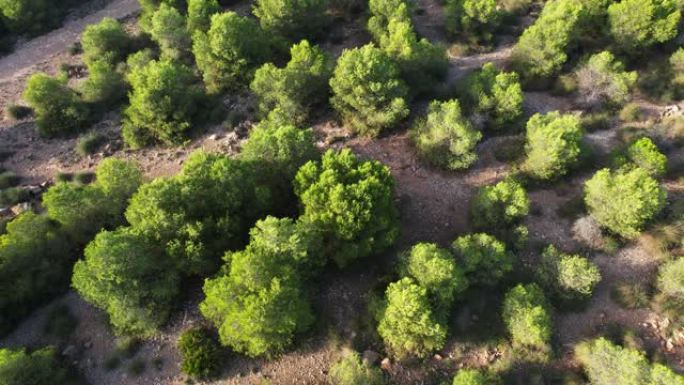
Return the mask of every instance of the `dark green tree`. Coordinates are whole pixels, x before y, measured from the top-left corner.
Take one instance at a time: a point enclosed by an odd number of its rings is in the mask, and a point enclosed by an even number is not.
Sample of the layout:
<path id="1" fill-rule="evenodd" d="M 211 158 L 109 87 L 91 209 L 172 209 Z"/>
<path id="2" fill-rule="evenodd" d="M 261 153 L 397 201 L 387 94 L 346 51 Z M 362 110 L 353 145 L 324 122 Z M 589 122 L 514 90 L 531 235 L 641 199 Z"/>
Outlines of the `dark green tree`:
<path id="1" fill-rule="evenodd" d="M 206 330 L 202 328 L 193 328 L 183 331 L 178 340 L 177 345 L 181 355 L 181 370 L 190 377 L 197 379 L 211 379 L 215 377 L 220 373 L 222 366 L 222 356 L 219 345 Z"/>
<path id="2" fill-rule="evenodd" d="M 527 285 L 519 284 L 508 292 L 505 297 L 503 311 L 503 318 L 506 325 L 511 336 L 512 341 L 515 346 L 536 348 L 543 350 L 547 348 L 550 341 L 552 330 L 552 323 L 549 305 L 541 288 L 535 284 L 529 284 Z"/>
<path id="3" fill-rule="evenodd" d="M 611 34 L 615 42 L 624 50 L 633 54 L 637 54 L 639 50 L 655 44 L 667 42 L 677 36 L 678 25 L 681 19 L 681 5 L 675 0 L 650 0 L 644 1 L 626 0 L 618 3 L 612 3 L 608 9 L 608 20 Z"/>
<path id="4" fill-rule="evenodd" d="M 483 233 L 477 233 L 475 234 L 470 234 L 459 237 L 452 243 L 451 247 L 455 254 L 463 264 L 463 268 L 469 281 L 480 284 L 490 286 L 496 285 L 504 276 L 513 270 L 514 256 L 506 250 L 505 244 L 494 237 Z"/>
<path id="5" fill-rule="evenodd" d="M 217 0 L 188 0 L 187 28 L 191 36 L 195 31 L 200 31 L 205 33 L 209 30 L 211 22 L 211 17 L 216 14 L 221 12 L 221 8 Z"/>
<path id="6" fill-rule="evenodd" d="M 36 114 L 38 129 L 41 135 L 47 137 L 52 137 L 77 133 L 83 129 L 89 121 L 89 110 L 76 93 L 67 84 L 67 78 L 54 78 L 42 73 L 35 73 L 29 79 L 23 97 Z"/>
<path id="7" fill-rule="evenodd" d="M 61 362 L 55 349 L 47 347 L 29 353 L 24 350 L 0 349 L 0 384 L 7 385 L 50 385 L 55 384 L 72 385 L 76 385 L 79 383 L 69 376 L 69 370 L 68 366 Z"/>
<path id="8" fill-rule="evenodd" d="M 320 33 L 327 21 L 326 12 L 328 4 L 328 0 L 256 0 L 254 7 L 254 14 L 259 19 L 261 27 L 267 32 L 280 34 L 294 41 L 304 38 L 309 38 L 314 37 Z"/>
<path id="9" fill-rule="evenodd" d="M 362 362 L 361 358 L 357 352 L 351 352 L 331 366 L 330 371 L 328 375 L 328 379 L 332 385 L 383 385 L 386 383 L 381 369 L 374 367 Z"/>

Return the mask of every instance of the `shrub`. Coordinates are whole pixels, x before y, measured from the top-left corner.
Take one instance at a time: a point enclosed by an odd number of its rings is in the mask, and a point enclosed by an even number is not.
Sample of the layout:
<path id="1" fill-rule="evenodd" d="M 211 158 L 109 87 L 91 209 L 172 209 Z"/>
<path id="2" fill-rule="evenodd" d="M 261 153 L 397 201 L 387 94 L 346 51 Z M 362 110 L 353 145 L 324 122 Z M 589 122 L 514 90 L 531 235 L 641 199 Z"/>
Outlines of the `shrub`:
<path id="1" fill-rule="evenodd" d="M 62 235 L 58 233 L 57 226 L 46 217 L 37 215 L 32 212 L 28 211 L 19 215 L 7 224 L 5 233 L 0 236 L 0 334 L 6 334 L 23 317 L 29 313 L 37 305 L 65 289 L 70 271 L 69 255 L 70 251 Z"/>
<path id="2" fill-rule="evenodd" d="M 621 121 L 629 123 L 630 122 L 635 122 L 643 119 L 643 112 L 639 104 L 631 102 L 625 105 L 621 110 L 619 114 L 619 117 Z"/>
<path id="3" fill-rule="evenodd" d="M 68 87 L 66 79 L 62 78 L 53 78 L 43 73 L 36 73 L 29 78 L 23 97 L 35 112 L 39 131 L 42 136 L 51 137 L 75 133 L 85 127 L 89 120 L 89 113 L 87 108 L 75 92 Z"/>
<path id="4" fill-rule="evenodd" d="M 211 26 L 206 34 L 198 31 L 193 36 L 193 50 L 198 68 L 202 74 L 208 92 L 217 93 L 238 88 L 244 83 L 251 80 L 254 69 L 267 61 L 271 55 L 271 44 L 268 35 L 260 29 L 257 23 L 251 19 L 240 16 L 233 12 L 214 14 L 211 18 Z"/>
<path id="5" fill-rule="evenodd" d="M 448 311 L 456 297 L 468 288 L 468 283 L 463 270 L 455 261 L 449 250 L 439 248 L 436 244 L 426 243 L 417 243 L 402 257 L 401 276 L 412 278 L 417 284 L 426 289 L 437 312 Z"/>
<path id="6" fill-rule="evenodd" d="M 616 60 L 614 56 L 608 51 L 603 51 L 590 57 L 588 61 L 577 70 L 576 74 L 578 81 L 578 88 L 582 102 L 590 106 L 618 106 L 623 104 L 629 100 L 631 89 L 635 86 L 637 79 L 637 75 L 636 71 L 630 72 L 626 72 L 622 63 Z"/>
<path id="7" fill-rule="evenodd" d="M 295 191 L 301 201 L 303 209 L 301 219 L 315 226 L 324 235 L 327 254 L 341 267 L 355 260 L 381 251 L 392 245 L 398 234 L 398 215 L 393 196 L 394 188 L 394 181 L 387 167 L 376 161 L 360 161 L 349 149 L 338 152 L 330 150 L 323 156 L 321 163 L 309 162 L 300 169 L 295 178 Z"/>
<path id="8" fill-rule="evenodd" d="M 618 159 L 618 164 L 622 166 L 626 164 L 631 164 L 644 170 L 652 177 L 657 178 L 664 176 L 667 170 L 667 157 L 659 151 L 658 147 L 654 144 L 650 138 L 644 137 L 634 141 L 628 146 L 622 159 Z"/>
<path id="9" fill-rule="evenodd" d="M 553 0 L 545 4 L 541 14 L 534 24 L 525 30 L 513 49 L 512 58 L 513 64 L 517 71 L 526 82 L 537 81 L 550 78 L 559 71 L 568 58 L 567 53 L 571 45 L 575 42 L 582 19 L 583 7 L 581 3 L 573 0 Z"/>
<path id="10" fill-rule="evenodd" d="M 29 107 L 15 104 L 10 104 L 7 108 L 6 112 L 9 119 L 16 120 L 22 120 L 28 118 L 33 115 L 33 109 Z"/>
<path id="11" fill-rule="evenodd" d="M 452 385 L 486 385 L 491 383 L 487 376 L 482 372 L 478 370 L 474 369 L 462 369 L 458 371 L 453 380 Z"/>
<path id="12" fill-rule="evenodd" d="M 659 271 L 657 285 L 660 292 L 668 296 L 684 299 L 684 258 L 677 258 L 662 265 Z"/>
<path id="13" fill-rule="evenodd" d="M 204 99 L 204 93 L 197 83 L 192 70 L 184 65 L 167 61 L 152 61 L 141 68 L 135 69 L 128 76 L 132 89 L 129 96 L 130 104 L 124 112 L 125 116 L 122 130 L 123 138 L 128 145 L 134 148 L 142 147 L 156 141 L 168 144 L 177 144 L 183 142 L 192 126 L 197 120 L 201 104 Z"/>
<path id="14" fill-rule="evenodd" d="M 585 202 L 591 214 L 602 226 L 615 233 L 626 238 L 634 238 L 640 233 L 645 223 L 661 210 L 664 206 L 667 194 L 665 190 L 660 186 L 656 180 L 649 176 L 647 172 L 640 168 L 636 168 L 629 170 L 624 170 L 613 172 L 607 169 L 600 170 L 589 180 L 585 184 Z"/>
<path id="15" fill-rule="evenodd" d="M 268 32 L 281 34 L 294 41 L 308 37 L 313 37 L 320 33 L 327 20 L 326 15 L 326 11 L 328 4 L 328 0 L 257 0 L 254 9 L 254 14 L 259 19 L 261 27 Z"/>
<path id="16" fill-rule="evenodd" d="M 21 179 L 17 174 L 11 171 L 5 171 L 1 173 L 0 174 L 0 189 L 4 189 L 16 186 L 20 183 Z"/>
<path id="17" fill-rule="evenodd" d="M 525 148 L 527 157 L 523 165 L 524 170 L 535 178 L 545 180 L 556 178 L 565 175 L 571 167 L 578 163 L 582 149 L 583 132 L 580 119 L 576 115 L 568 114 L 561 115 L 558 111 L 554 111 L 544 115 L 536 114 L 531 117 L 527 124 L 526 144 Z"/>
<path id="18" fill-rule="evenodd" d="M 331 366 L 328 376 L 329 382 L 333 385 L 383 385 L 386 383 L 382 371 L 378 368 L 371 367 L 362 361 L 358 353 L 354 352 L 349 354 Z"/>
<path id="19" fill-rule="evenodd" d="M 466 106 L 484 118 L 486 126 L 494 131 L 500 131 L 509 127 L 517 122 L 522 116 L 523 93 L 517 74 L 513 72 L 503 72 L 499 70 L 491 63 L 485 63 L 481 70 L 469 75 L 465 80 L 462 86 L 462 95 Z"/>
<path id="20" fill-rule="evenodd" d="M 261 115 L 265 117 L 271 112 L 277 111 L 285 119 L 293 124 L 304 124 L 308 119 L 312 106 L 322 103 L 328 97 L 328 82 L 332 72 L 331 61 L 330 57 L 317 46 L 312 46 L 305 40 L 291 47 L 291 59 L 285 68 L 278 68 L 270 63 L 264 65 L 256 71 L 250 87 L 259 99 L 259 108 Z"/>
<path id="21" fill-rule="evenodd" d="M 100 146 L 106 139 L 102 134 L 95 132 L 90 132 L 86 134 L 81 136 L 78 141 L 75 149 L 78 155 L 84 157 L 91 154 L 94 154 Z"/>
<path id="22" fill-rule="evenodd" d="M 191 35 L 197 31 L 200 31 L 205 33 L 209 30 L 211 23 L 211 18 L 213 15 L 221 12 L 221 8 L 217 0 L 188 0 L 187 15 L 187 29 Z"/>
<path id="23" fill-rule="evenodd" d="M 179 277 L 170 260 L 165 258 L 142 238 L 136 235 L 128 228 L 121 228 L 113 232 L 105 231 L 98 234 L 92 242 L 85 248 L 84 259 L 75 264 L 72 285 L 88 302 L 105 311 L 109 316 L 110 321 L 118 333 L 126 335 L 141 336 L 151 336 L 168 318 L 173 302 L 179 290 Z"/>
<path id="24" fill-rule="evenodd" d="M 438 322 L 430 306 L 427 290 L 419 285 L 409 278 L 405 278 L 390 284 L 386 292 L 386 307 L 382 313 L 379 321 L 378 332 L 383 340 L 388 351 L 397 358 L 402 359 L 411 356 L 425 357 L 434 351 L 442 348 L 446 341 L 446 328 Z"/>
<path id="25" fill-rule="evenodd" d="M 100 188 L 111 204 L 117 207 L 116 211 L 122 213 L 127 206 L 129 198 L 136 192 L 142 183 L 143 179 L 139 166 L 135 161 L 127 161 L 111 157 L 103 160 L 99 163 L 96 169 L 96 183 L 95 187 Z"/>
<path id="26" fill-rule="evenodd" d="M 84 101 L 98 105 L 104 108 L 112 108 L 110 107 L 119 103 L 126 95 L 126 86 L 123 76 L 120 71 L 106 60 L 95 60 L 88 65 L 89 76 L 81 86 L 81 93 Z"/>
<path id="27" fill-rule="evenodd" d="M 555 293 L 561 300 L 571 302 L 583 301 L 590 298 L 596 285 L 601 281 L 601 275 L 599 269 L 595 264 L 582 256 L 566 254 L 556 249 L 554 245 L 549 245 L 542 254 L 540 267 L 537 273 L 539 281 L 549 290 Z"/>
<path id="28" fill-rule="evenodd" d="M 651 384 L 655 385 L 666 384 L 684 384 L 684 377 L 675 374 L 668 368 L 659 364 L 651 365 L 643 354 L 636 350 L 615 345 L 604 338 L 599 338 L 591 341 L 584 342 L 576 346 L 575 351 L 576 358 L 583 366 L 592 384 L 599 385 L 619 384 L 628 385 L 634 385 Z"/>
<path id="29" fill-rule="evenodd" d="M 92 186 L 73 183 L 58 183 L 47 190 L 43 197 L 43 204 L 49 217 L 60 223 L 65 232 L 75 241 L 79 243 L 85 243 L 102 228 L 110 228 L 118 224 L 115 219 L 113 209 L 104 193 L 99 189 Z"/>
<path id="30" fill-rule="evenodd" d="M 405 0 L 370 0 L 368 4 L 371 16 L 368 22 L 368 29 L 376 42 L 380 42 L 387 34 L 391 20 L 406 21 L 410 22 L 410 15 L 413 10 L 414 2 Z"/>
<path id="31" fill-rule="evenodd" d="M 482 229 L 494 229 L 513 225 L 517 223 L 529 213 L 529 201 L 525 189 L 516 181 L 509 179 L 498 183 L 480 188 L 471 203 L 471 218 L 475 227 Z"/>
<path id="32" fill-rule="evenodd" d="M 123 60 L 127 55 L 132 45 L 132 40 L 118 21 L 112 18 L 106 17 L 98 23 L 86 26 L 81 38 L 81 44 L 84 54 L 83 61 L 89 65 L 95 61 L 104 61 L 113 64 Z"/>
<path id="33" fill-rule="evenodd" d="M 673 75 L 672 79 L 672 83 L 675 89 L 675 96 L 680 99 L 684 98 L 684 48 L 680 48 L 672 54 L 669 61 L 671 69 Z"/>
<path id="34" fill-rule="evenodd" d="M 469 281 L 484 285 L 491 286 L 496 285 L 505 275 L 513 270 L 513 255 L 507 251 L 504 243 L 498 240 L 495 237 L 482 233 L 466 235 L 459 237 L 452 243 L 451 247 L 457 257 L 462 261 L 464 269 Z"/>
<path id="35" fill-rule="evenodd" d="M 455 36 L 460 33 L 483 40 L 487 42 L 492 40 L 494 33 L 501 23 L 502 14 L 497 4 L 497 0 L 447 0 L 445 9 L 446 25 L 448 31 L 451 35 Z"/>
<path id="36" fill-rule="evenodd" d="M 0 18 L 7 26 L 10 31 L 16 34 L 26 34 L 30 36 L 34 36 L 58 27 L 62 21 L 67 9 L 71 6 L 78 3 L 78 1 L 64 1 L 59 3 L 55 3 L 45 0 L 2 0 L 0 3 Z"/>
<path id="37" fill-rule="evenodd" d="M 149 32 L 153 40 L 157 42 L 161 50 L 161 58 L 169 60 L 179 60 L 184 58 L 189 52 L 192 44 L 190 34 L 187 30 L 187 22 L 185 17 L 175 8 L 166 4 L 162 3 L 156 11 L 152 15 L 151 20 L 151 24 Z"/>
<path id="38" fill-rule="evenodd" d="M 550 313 L 550 309 L 542 290 L 535 284 L 529 284 L 527 285 L 519 284 L 507 293 L 504 301 L 503 316 L 504 320 L 512 339 L 513 345 L 545 349 L 549 343 L 552 331 L 552 322 Z"/>
<path id="39" fill-rule="evenodd" d="M 397 123 L 408 115 L 409 111 L 406 100 L 407 88 L 403 81 L 398 78 L 399 70 L 390 57 L 372 45 L 367 45 L 363 47 L 344 51 L 339 59 L 330 83 L 333 93 L 331 104 L 354 131 L 366 136 L 376 136 L 383 130 Z"/>
<path id="40" fill-rule="evenodd" d="M 205 329 L 199 328 L 194 328 L 183 331 L 178 340 L 177 344 L 182 358 L 181 365 L 181 370 L 190 377 L 198 379 L 208 379 L 216 377 L 221 372 L 221 353 L 218 345 Z"/>
<path id="41" fill-rule="evenodd" d="M 646 1 L 626 0 L 621 2 L 611 4 L 608 9 L 608 19 L 611 35 L 620 48 L 635 55 L 641 49 L 659 43 L 663 43 L 677 36 L 677 29 L 681 16 L 680 6 L 676 0 L 650 0 Z"/>
<path id="42" fill-rule="evenodd" d="M 28 353 L 24 349 L 18 350 L 0 349 L 0 383 L 10 385 L 21 385 L 25 384 L 38 385 L 62 384 L 71 385 L 77 384 L 69 376 L 69 366 L 63 363 L 58 359 L 58 355 L 52 347 L 44 348 Z"/>
<path id="43" fill-rule="evenodd" d="M 651 294 L 648 288 L 643 284 L 637 282 L 633 283 L 629 282 L 622 282 L 615 285 L 611 290 L 610 294 L 613 301 L 623 308 L 633 310 L 648 307 Z"/>
<path id="44" fill-rule="evenodd" d="M 0 205 L 7 207 L 8 206 L 12 206 L 22 202 L 29 201 L 30 197 L 28 190 L 20 187 L 11 187 L 4 189 L 0 190 Z"/>
<path id="45" fill-rule="evenodd" d="M 459 102 L 455 99 L 444 102 L 434 101 L 430 103 L 427 116 L 424 120 L 420 120 L 412 131 L 412 137 L 420 156 L 432 164 L 446 169 L 457 170 L 467 168 L 477 160 L 477 155 L 475 151 L 475 147 L 482 137 L 481 133 L 472 127 L 469 121 L 462 116 Z"/>

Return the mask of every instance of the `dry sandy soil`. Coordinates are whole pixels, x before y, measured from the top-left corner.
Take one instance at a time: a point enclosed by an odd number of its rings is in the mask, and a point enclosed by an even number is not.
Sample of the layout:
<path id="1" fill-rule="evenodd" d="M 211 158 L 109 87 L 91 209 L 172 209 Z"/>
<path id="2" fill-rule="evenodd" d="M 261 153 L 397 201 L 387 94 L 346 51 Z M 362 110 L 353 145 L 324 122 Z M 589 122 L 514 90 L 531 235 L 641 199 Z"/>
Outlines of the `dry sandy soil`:
<path id="1" fill-rule="evenodd" d="M 511 171 L 511 165 L 495 160 L 494 151 L 511 137 L 489 138 L 478 147 L 480 158 L 474 167 L 464 173 L 445 173 L 427 167 L 417 159 L 404 128 L 375 140 L 354 137 L 333 121 L 327 120 L 315 125 L 320 147 L 350 147 L 364 157 L 380 160 L 390 168 L 397 182 L 396 197 L 402 213 L 402 236 L 395 249 L 402 250 L 419 241 L 432 241 L 446 245 L 457 236 L 471 230 L 468 221 L 469 200 L 478 187 L 500 180 Z M 13 333 L 0 341 L 0 346 L 36 346 L 48 343 L 59 343 L 94 385 L 182 384 L 186 381 L 179 369 L 175 340 L 182 329 L 202 321 L 196 310 L 202 292 L 196 285 L 188 288 L 187 299 L 158 337 L 142 343 L 135 356 L 116 369 L 107 371 L 103 365 L 115 349 L 115 339 L 108 327 L 105 315 L 84 302 L 77 294 L 70 292 L 36 312 Z M 340 353 L 340 346 L 351 345 L 358 349 L 382 349 L 367 338 L 364 323 L 367 301 L 391 268 L 393 251 L 370 266 L 325 276 L 315 297 L 322 326 L 300 340 L 292 351 L 270 361 L 231 356 L 226 363 L 226 372 L 216 384 L 323 384 L 329 367 Z M 154 148 L 137 151 L 123 149 L 119 138 L 119 113 L 112 112 L 92 128 L 109 136 L 111 142 L 99 154 L 82 158 L 73 151 L 77 139 L 45 140 L 36 135 L 33 122 L 0 122 L 0 153 L 10 153 L 3 166 L 20 174 L 29 185 L 51 180 L 57 172 L 91 171 L 104 156 L 114 156 L 138 160 L 149 179 L 178 172 L 187 154 L 198 148 L 234 154 L 245 135 L 222 125 L 209 128 L 205 134 L 178 148 Z M 589 255 L 600 267 L 604 278 L 589 306 L 582 312 L 558 314 L 556 323 L 561 351 L 567 353 L 574 342 L 593 335 L 611 323 L 618 323 L 637 331 L 653 345 L 661 344 L 654 326 L 663 321 L 648 310 L 623 310 L 610 297 L 611 288 L 618 282 L 648 281 L 659 263 L 638 244 L 629 244 L 611 255 L 593 253 Z M 126 19 L 138 12 L 137 0 L 113 0 L 86 16 L 70 20 L 59 30 L 20 45 L 14 53 L 0 59 L 0 110 L 18 101 L 27 77 L 35 71 L 57 72 L 61 62 L 77 63 L 79 59 L 65 53 L 85 26 L 107 16 Z M 565 184 L 532 190 L 529 197 L 538 212 L 527 220 L 532 244 L 554 243 L 566 251 L 585 250 L 581 242 L 573 238 L 572 221 L 559 217 L 557 209 L 579 194 L 588 174 L 573 175 Z M 429 384 L 465 365 L 483 365 L 493 358 L 491 347 L 485 344 L 468 344 L 461 335 L 456 334 L 440 354 L 418 366 L 393 363 L 385 368 L 395 384 Z M 43 335 L 42 328 L 48 309 L 58 304 L 67 304 L 79 320 L 79 325 L 69 341 L 55 341 Z M 489 61 L 504 66 L 510 53 L 510 43 L 505 43 L 489 53 L 451 59 L 450 82 Z M 416 18 L 420 33 L 438 41 L 447 41 L 440 26 L 441 8 L 434 0 L 421 0 L 421 7 L 426 11 Z M 574 111 L 574 101 L 538 92 L 526 93 L 525 108 L 528 114 L 553 110 Z M 619 142 L 613 128 L 588 135 L 588 140 L 598 151 L 606 153 Z M 492 310 L 456 306 L 457 319 L 470 323 Z M 347 31 L 344 45 L 327 47 L 334 52 L 365 40 L 360 25 Z M 125 370 L 134 360 L 144 360 L 149 367 L 140 377 L 131 377 Z M 667 355 L 675 366 L 683 364 L 684 348 L 677 346 Z M 665 106 L 647 104 L 650 118 L 657 120 Z M 534 252 L 519 255 L 522 264 L 531 266 L 535 260 Z M 668 183 L 671 194 L 682 194 L 682 186 Z M 250 125 L 246 122 L 241 125 L 245 132 Z M 682 159 L 682 152 L 671 155 Z"/>

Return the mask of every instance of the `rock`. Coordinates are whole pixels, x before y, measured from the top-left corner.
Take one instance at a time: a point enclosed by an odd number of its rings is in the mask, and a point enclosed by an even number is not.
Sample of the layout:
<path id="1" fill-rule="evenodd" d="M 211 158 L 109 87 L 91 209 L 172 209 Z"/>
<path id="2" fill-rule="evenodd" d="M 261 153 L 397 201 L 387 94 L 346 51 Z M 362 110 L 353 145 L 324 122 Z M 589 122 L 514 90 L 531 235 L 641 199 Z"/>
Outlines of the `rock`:
<path id="1" fill-rule="evenodd" d="M 380 366 L 383 370 L 389 371 L 391 368 L 391 363 L 389 358 L 385 358 L 381 361 Z"/>
<path id="2" fill-rule="evenodd" d="M 662 114 L 662 117 L 665 118 L 675 117 L 682 116 L 684 115 L 684 113 L 679 105 L 671 105 L 666 107 Z"/>
<path id="3" fill-rule="evenodd" d="M 670 338 L 666 340 L 665 347 L 668 352 L 671 352 L 674 348 L 673 340 Z"/>
<path id="4" fill-rule="evenodd" d="M 92 348 L 93 344 L 92 341 L 89 340 L 85 342 L 83 346 L 84 346 L 85 349 L 89 349 Z"/>
<path id="5" fill-rule="evenodd" d="M 214 141 L 218 140 L 221 137 L 217 134 L 213 134 L 207 139 Z"/>
<path id="6" fill-rule="evenodd" d="M 439 354 L 435 354 L 433 358 L 438 361 L 440 361 L 444 358 Z"/>
<path id="7" fill-rule="evenodd" d="M 379 360 L 380 356 L 377 352 L 370 350 L 366 350 L 363 352 L 362 359 L 364 364 L 369 365 L 373 365 Z"/>

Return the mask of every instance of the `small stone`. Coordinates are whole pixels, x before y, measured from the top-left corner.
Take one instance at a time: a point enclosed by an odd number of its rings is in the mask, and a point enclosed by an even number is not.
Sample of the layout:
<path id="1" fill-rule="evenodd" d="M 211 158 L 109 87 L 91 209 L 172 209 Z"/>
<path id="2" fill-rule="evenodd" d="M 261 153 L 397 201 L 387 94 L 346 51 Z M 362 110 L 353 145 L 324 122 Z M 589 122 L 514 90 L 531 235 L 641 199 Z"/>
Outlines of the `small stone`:
<path id="1" fill-rule="evenodd" d="M 84 343 L 84 347 L 85 349 L 89 349 L 92 348 L 93 344 L 92 341 L 89 340 Z"/>
<path id="2" fill-rule="evenodd" d="M 665 346 L 667 351 L 670 352 L 674 349 L 674 347 L 673 340 L 670 338 L 666 341 Z"/>
<path id="3" fill-rule="evenodd" d="M 382 369 L 387 371 L 391 369 L 391 363 L 389 358 L 385 358 L 381 361 L 380 366 Z"/>
<path id="4" fill-rule="evenodd" d="M 440 361 L 444 358 L 439 354 L 435 354 L 433 358 L 438 361 Z"/>

